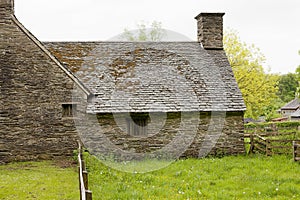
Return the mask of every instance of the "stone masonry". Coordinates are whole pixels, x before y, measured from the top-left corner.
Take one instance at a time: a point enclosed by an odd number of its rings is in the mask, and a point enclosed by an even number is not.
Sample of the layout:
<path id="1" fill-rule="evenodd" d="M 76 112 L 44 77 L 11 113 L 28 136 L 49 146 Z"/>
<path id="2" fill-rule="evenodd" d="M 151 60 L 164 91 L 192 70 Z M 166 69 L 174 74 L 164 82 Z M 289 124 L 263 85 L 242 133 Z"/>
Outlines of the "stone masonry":
<path id="1" fill-rule="evenodd" d="M 222 16 L 223 18 L 224 13 L 202 13 L 195 17 L 196 21 L 197 19 L 198 27 L 198 41 L 202 44 L 205 49 L 223 49 L 223 21 Z"/>
<path id="2" fill-rule="evenodd" d="M 200 114 L 194 113 L 184 113 L 186 119 L 183 119 L 183 113 L 166 113 L 165 119 L 160 113 L 152 113 L 152 120 L 165 121 L 161 127 L 158 121 L 155 126 L 148 126 L 148 135 L 143 135 L 135 136 L 128 133 L 128 127 L 125 114 L 101 114 L 85 116 L 87 120 L 82 128 L 84 133 L 83 139 L 86 146 L 92 153 L 123 160 L 136 159 L 147 156 L 170 158 L 183 157 L 200 157 L 208 155 L 217 156 L 232 155 L 236 155 L 244 152 L 243 129 L 243 115 L 239 112 L 215 113 L 206 112 L 200 112 Z M 194 133 L 190 125 L 186 124 L 193 121 L 200 122 Z M 215 139 L 215 144 L 211 145 L 214 137 Z M 154 130 L 158 125 L 160 130 Z M 183 135 L 178 137 L 181 131 Z M 185 125 L 181 126 L 184 120 Z M 97 118 L 98 123 L 94 123 Z M 159 155 L 163 150 L 163 155 Z M 172 146 L 173 142 L 177 145 Z"/>
<path id="3" fill-rule="evenodd" d="M 198 42 L 171 42 L 167 43 L 135 42 L 104 42 L 42 43 L 29 32 L 14 16 L 14 0 L 0 0 L 0 163 L 15 161 L 61 158 L 70 157 L 77 146 L 76 141 L 80 139 L 87 148 L 91 147 L 92 153 L 112 154 L 116 151 L 126 151 L 129 158 L 140 153 L 154 152 L 156 157 L 164 149 L 167 154 L 175 154 L 184 157 L 198 157 L 204 155 L 234 155 L 244 153 L 243 130 L 243 116 L 245 106 L 223 48 L 223 13 L 202 13 L 196 17 L 198 24 Z M 148 122 L 161 127 L 158 131 L 152 126 L 147 127 Z M 188 94 L 193 94 L 190 99 Z"/>
<path id="4" fill-rule="evenodd" d="M 0 9 L 0 107 L 0 162 L 6 162 L 18 160 L 45 159 L 70 156 L 76 147 L 77 134 L 72 118 L 64 118 L 62 115 L 62 103 L 72 102 L 72 93 L 74 82 L 71 77 L 70 73 L 60 67 L 50 54 L 17 20 L 13 14 L 13 10 L 9 0 L 1 0 Z M 86 98 L 86 93 L 82 92 L 82 98 Z"/>

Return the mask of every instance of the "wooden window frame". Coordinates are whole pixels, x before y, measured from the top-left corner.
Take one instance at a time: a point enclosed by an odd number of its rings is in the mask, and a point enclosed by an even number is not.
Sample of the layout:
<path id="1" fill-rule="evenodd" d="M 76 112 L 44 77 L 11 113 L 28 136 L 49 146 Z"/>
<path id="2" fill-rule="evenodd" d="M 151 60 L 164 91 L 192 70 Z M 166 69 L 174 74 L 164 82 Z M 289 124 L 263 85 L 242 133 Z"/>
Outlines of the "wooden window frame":
<path id="1" fill-rule="evenodd" d="M 75 102 L 64 102 L 66 103 L 62 103 L 62 117 L 65 118 L 69 118 L 76 117 L 77 109 L 77 104 L 79 103 Z"/>
<path id="2" fill-rule="evenodd" d="M 148 128 L 147 126 L 150 121 L 150 118 L 149 113 L 130 113 L 130 118 L 128 118 L 126 119 L 127 123 L 127 131 L 129 135 L 136 136 L 147 136 L 148 134 Z"/>

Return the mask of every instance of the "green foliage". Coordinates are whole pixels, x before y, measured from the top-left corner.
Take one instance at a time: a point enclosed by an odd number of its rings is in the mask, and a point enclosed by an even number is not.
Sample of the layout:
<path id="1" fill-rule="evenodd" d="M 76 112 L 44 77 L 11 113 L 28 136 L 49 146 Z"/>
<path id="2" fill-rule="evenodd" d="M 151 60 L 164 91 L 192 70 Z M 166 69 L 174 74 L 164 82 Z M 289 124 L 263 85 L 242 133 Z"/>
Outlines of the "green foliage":
<path id="1" fill-rule="evenodd" d="M 225 33 L 224 40 L 224 47 L 239 87 L 242 93 L 247 109 L 244 117 L 249 117 L 257 119 L 259 116 L 266 115 L 266 111 L 270 112 L 270 111 L 274 112 L 274 109 L 267 109 L 274 101 L 277 98 L 276 93 L 278 89 L 277 86 L 279 76 L 269 73 L 265 73 L 262 66 L 265 61 L 265 57 L 260 51 L 260 50 L 253 45 L 250 46 L 240 41 L 240 39 L 235 31 L 229 31 Z"/>
<path id="2" fill-rule="evenodd" d="M 244 124 L 244 127 L 247 128 L 253 128 L 257 127 L 257 123 L 249 122 L 251 123 Z"/>
<path id="3" fill-rule="evenodd" d="M 78 158 L 79 150 L 77 149 L 78 150 L 73 150 L 73 160 L 77 162 L 78 162 Z"/>
<path id="4" fill-rule="evenodd" d="M 75 167 L 63 168 L 56 166 L 53 162 L 27 162 L 13 163 L 5 165 L 1 165 L 0 168 L 1 173 L 0 176 L 0 199 L 6 200 L 20 200 L 39 199 L 46 200 L 79 199 L 78 181 L 77 176 L 77 172 Z"/>
<path id="5" fill-rule="evenodd" d="M 248 123 L 243 126 L 246 128 L 252 128 L 259 127 L 259 128 L 272 126 L 283 127 L 287 127 L 294 128 L 300 126 L 300 121 L 285 121 L 283 122 L 274 122 L 258 123 Z"/>
<path id="6" fill-rule="evenodd" d="M 279 127 L 296 127 L 300 126 L 300 121 L 286 121 L 284 122 L 278 122 L 275 124 Z"/>
<path id="7" fill-rule="evenodd" d="M 120 172 L 107 167 L 98 161 L 95 157 L 91 156 L 87 157 L 87 164 L 90 170 L 89 177 L 89 186 L 93 193 L 93 200 L 104 199 L 201 199 L 289 199 L 293 198 L 296 199 L 300 197 L 299 177 L 294 175 L 300 173 L 299 163 L 294 163 L 290 157 L 281 156 L 267 157 L 257 155 L 255 156 L 243 156 L 214 158 L 178 160 L 167 167 L 158 171 L 142 174 Z"/>
<path id="8" fill-rule="evenodd" d="M 153 21 L 150 28 L 147 28 L 147 26 L 144 21 L 138 24 L 137 25 L 137 29 L 135 33 L 135 31 L 131 31 L 126 28 L 122 34 L 122 38 L 123 38 L 128 41 L 161 41 L 165 33 L 164 29 L 162 29 L 162 24 L 161 22 Z"/>
<path id="9" fill-rule="evenodd" d="M 292 155 L 292 141 L 296 140 L 300 140 L 300 132 L 298 129 L 300 122 L 298 121 L 286 121 L 288 122 L 266 123 L 261 123 L 255 124 L 253 123 L 245 125 L 245 133 L 250 134 L 256 133 L 262 137 L 267 141 L 268 147 L 268 153 L 273 155 L 276 154 L 281 154 Z M 259 152 L 265 154 L 267 153 L 263 149 L 267 149 L 266 148 L 266 144 L 259 142 L 255 138 L 254 142 L 256 147 L 258 146 L 262 148 L 260 149 L 255 148 L 255 152 L 257 153 Z M 249 153 L 250 146 L 249 141 L 250 143 L 250 138 L 245 138 L 245 147 Z"/>
<path id="10" fill-rule="evenodd" d="M 278 114 L 278 109 L 280 109 L 285 103 L 278 97 L 273 99 L 272 100 L 269 105 L 268 104 L 265 108 L 264 106 L 263 112 L 264 112 L 263 116 L 265 116 L 265 119 L 267 122 L 270 121 L 275 118 L 279 118 L 283 116 L 279 113 Z"/>
<path id="11" fill-rule="evenodd" d="M 280 99 L 284 102 L 288 102 L 294 99 L 295 98 L 295 94 L 297 90 L 298 84 L 298 79 L 297 74 L 293 73 L 289 73 L 280 76 L 278 84 L 278 92 L 277 94 Z"/>
<path id="12" fill-rule="evenodd" d="M 300 65 L 299 65 L 296 70 L 297 79 L 298 81 L 298 85 L 296 95 L 298 97 L 300 97 L 299 93 L 300 95 Z M 298 52 L 299 56 L 300 54 L 300 49 Z"/>

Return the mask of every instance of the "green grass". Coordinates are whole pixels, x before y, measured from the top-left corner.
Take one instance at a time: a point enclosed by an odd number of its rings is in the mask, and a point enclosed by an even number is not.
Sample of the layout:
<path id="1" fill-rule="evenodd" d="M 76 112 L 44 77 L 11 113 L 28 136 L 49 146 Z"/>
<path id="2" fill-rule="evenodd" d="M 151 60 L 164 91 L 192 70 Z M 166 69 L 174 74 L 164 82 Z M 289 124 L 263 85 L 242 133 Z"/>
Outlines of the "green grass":
<path id="1" fill-rule="evenodd" d="M 79 195 L 77 174 L 77 170 L 76 166 L 69 167 L 65 168 L 60 167 L 55 163 L 48 161 L 41 162 L 27 162 L 13 163 L 5 165 L 0 165 L 0 200 L 30 200 L 34 199 L 43 200 L 70 200 L 79 199 Z"/>
<path id="2" fill-rule="evenodd" d="M 93 200 L 102 199 L 203 199 L 300 199 L 300 164 L 293 162 L 290 157 L 280 156 L 267 157 L 258 155 L 252 156 L 233 156 L 221 158 L 190 159 L 177 161 L 165 168 L 157 171 L 142 174 L 136 173 L 128 173 L 114 170 L 104 165 L 92 156 L 86 156 L 89 174 L 89 181 L 90 189 L 93 193 Z"/>
<path id="3" fill-rule="evenodd" d="M 104 165 L 92 156 L 85 154 L 89 173 L 89 181 L 90 189 L 93 193 L 93 200 L 102 199 L 218 199 L 300 199 L 300 163 L 293 162 L 291 157 L 281 156 L 266 157 L 261 155 L 249 156 L 232 156 L 220 158 L 190 159 L 176 161 L 167 167 L 160 170 L 142 174 L 136 173 L 128 173 L 115 170 Z M 49 161 L 42 162 L 28 162 L 14 163 L 0 166 L 0 199 L 3 200 L 13 199 L 18 200 L 29 200 L 33 199 L 50 200 L 62 200 L 66 199 L 75 200 L 79 199 L 78 183 L 77 176 L 77 168 L 74 166 L 66 168 L 59 167 L 57 164 Z M 157 160 L 153 162 L 149 161 L 142 163 L 146 166 L 150 164 L 154 166 L 160 164 Z M 136 167 L 134 163 L 130 163 L 130 169 Z M 137 165 L 139 170 L 144 165 Z"/>

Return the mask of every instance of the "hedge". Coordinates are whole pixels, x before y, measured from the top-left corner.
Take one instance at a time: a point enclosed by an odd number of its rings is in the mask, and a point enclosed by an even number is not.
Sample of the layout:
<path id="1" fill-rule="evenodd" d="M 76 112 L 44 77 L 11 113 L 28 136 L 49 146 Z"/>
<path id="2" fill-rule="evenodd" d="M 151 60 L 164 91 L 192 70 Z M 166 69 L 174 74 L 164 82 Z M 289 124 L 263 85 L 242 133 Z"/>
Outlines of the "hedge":
<path id="1" fill-rule="evenodd" d="M 296 127 L 300 126 L 300 121 L 285 121 L 283 122 L 273 122 L 257 123 L 253 123 L 251 122 L 244 125 L 245 128 L 260 128 L 272 126 L 281 127 Z"/>

